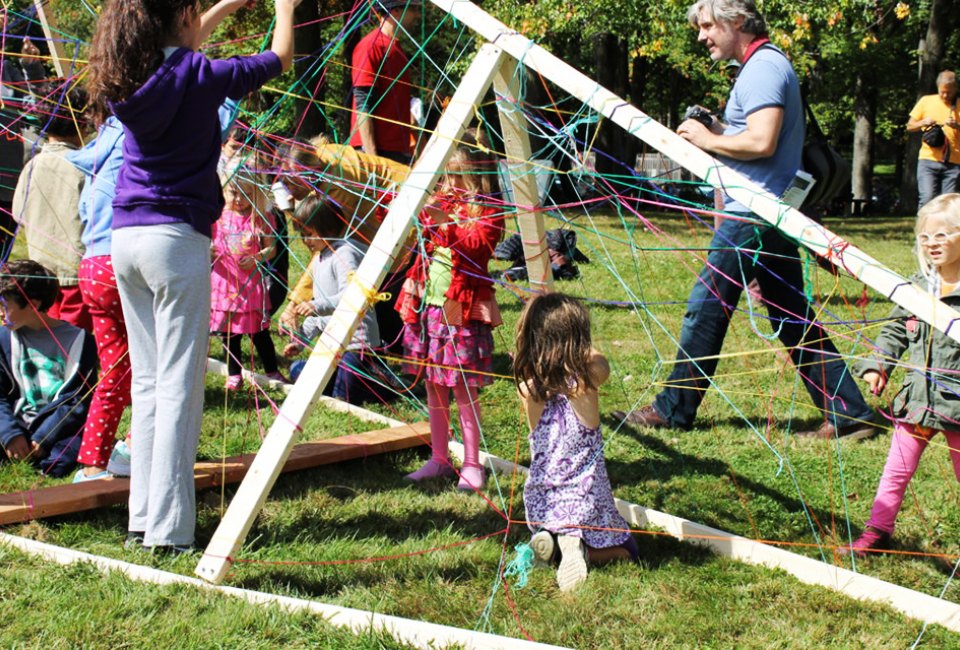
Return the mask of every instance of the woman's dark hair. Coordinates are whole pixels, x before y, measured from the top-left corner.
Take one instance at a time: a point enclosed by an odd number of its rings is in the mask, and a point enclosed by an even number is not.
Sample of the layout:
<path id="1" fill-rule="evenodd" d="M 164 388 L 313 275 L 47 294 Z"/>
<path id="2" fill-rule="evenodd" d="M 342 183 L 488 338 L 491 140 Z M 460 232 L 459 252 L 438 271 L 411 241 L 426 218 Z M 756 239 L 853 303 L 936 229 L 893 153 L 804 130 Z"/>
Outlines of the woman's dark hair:
<path id="1" fill-rule="evenodd" d="M 199 8 L 199 0 L 108 0 L 103 7 L 92 42 L 87 77 L 87 85 L 91 100 L 91 115 L 99 126 L 111 113 L 107 102 L 120 102 L 130 97 L 162 63 L 164 42 L 175 32 L 180 16 L 190 8 Z"/>
<path id="2" fill-rule="evenodd" d="M 40 264 L 32 260 L 16 260 L 7 263 L 0 273 L 0 300 L 14 302 L 21 308 L 27 307 L 28 302 L 33 302 L 40 313 L 45 313 L 52 307 L 60 292 L 60 285 L 58 280 L 50 271 Z"/>
<path id="3" fill-rule="evenodd" d="M 589 372 L 592 349 L 592 344 L 589 312 L 578 299 L 559 293 L 547 293 L 535 297 L 528 302 L 521 315 L 516 328 L 516 350 L 513 363 L 513 373 L 516 384 L 523 387 L 529 396 L 538 401 L 544 401 L 550 396 L 556 394 L 575 394 L 597 388 Z"/>
<path id="4" fill-rule="evenodd" d="M 333 238 L 342 236 L 345 229 L 346 221 L 341 212 L 334 203 L 327 198 L 316 194 L 311 194 L 298 204 L 292 220 L 294 228 L 299 232 L 309 231 L 323 238 Z"/>

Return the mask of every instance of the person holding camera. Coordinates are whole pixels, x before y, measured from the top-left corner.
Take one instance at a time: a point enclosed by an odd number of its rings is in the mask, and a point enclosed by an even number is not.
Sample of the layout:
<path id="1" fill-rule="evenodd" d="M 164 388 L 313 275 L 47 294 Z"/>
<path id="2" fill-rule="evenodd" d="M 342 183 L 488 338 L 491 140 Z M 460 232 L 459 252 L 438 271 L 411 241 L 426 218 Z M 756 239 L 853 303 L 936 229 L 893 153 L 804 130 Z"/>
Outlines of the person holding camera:
<path id="1" fill-rule="evenodd" d="M 813 403 L 824 413 L 824 422 L 815 430 L 798 434 L 812 437 L 858 439 L 874 436 L 873 416 L 844 361 L 814 316 L 804 293 L 803 275 L 797 244 L 751 213 L 749 208 L 727 196 L 724 205 L 724 217 L 715 231 L 704 267 L 691 292 L 680 335 L 676 362 L 665 386 L 652 403 L 625 416 L 626 422 L 647 427 L 690 429 L 714 374 L 730 320 L 745 286 L 756 278 L 769 314 L 771 327 L 785 346 Z M 734 58 L 741 66 L 726 106 L 723 122 L 701 114 L 679 124 L 678 134 L 775 195 L 783 194 L 800 168 L 804 134 L 804 118 L 799 85 L 794 70 L 784 54 L 769 43 L 765 21 L 752 0 L 698 0 L 686 14 L 715 62 Z"/>
<path id="2" fill-rule="evenodd" d="M 921 97 L 910 113 L 906 128 L 908 132 L 922 131 L 922 142 L 918 157 L 917 178 L 919 199 L 918 210 L 938 195 L 960 191 L 960 119 L 958 115 L 956 74 L 952 71 L 941 71 L 936 79 L 937 93 Z"/>

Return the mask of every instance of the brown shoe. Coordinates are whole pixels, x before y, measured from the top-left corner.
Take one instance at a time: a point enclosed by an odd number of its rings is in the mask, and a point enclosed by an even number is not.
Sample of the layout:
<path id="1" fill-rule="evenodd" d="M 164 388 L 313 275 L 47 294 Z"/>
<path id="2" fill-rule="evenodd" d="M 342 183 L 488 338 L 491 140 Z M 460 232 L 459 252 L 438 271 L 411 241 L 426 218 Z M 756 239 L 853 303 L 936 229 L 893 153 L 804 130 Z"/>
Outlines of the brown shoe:
<path id="1" fill-rule="evenodd" d="M 798 437 L 831 440 L 835 438 L 839 438 L 845 440 L 861 440 L 871 438 L 875 436 L 879 433 L 878 429 L 872 424 L 868 422 L 857 422 L 841 427 L 838 430 L 831 422 L 823 422 L 816 430 L 810 431 L 803 431 L 795 433 Z"/>
<path id="2" fill-rule="evenodd" d="M 617 411 L 611 414 L 617 419 L 623 421 L 631 425 L 649 428 L 675 428 L 657 412 L 652 404 L 650 404 L 626 414 L 622 411 Z"/>

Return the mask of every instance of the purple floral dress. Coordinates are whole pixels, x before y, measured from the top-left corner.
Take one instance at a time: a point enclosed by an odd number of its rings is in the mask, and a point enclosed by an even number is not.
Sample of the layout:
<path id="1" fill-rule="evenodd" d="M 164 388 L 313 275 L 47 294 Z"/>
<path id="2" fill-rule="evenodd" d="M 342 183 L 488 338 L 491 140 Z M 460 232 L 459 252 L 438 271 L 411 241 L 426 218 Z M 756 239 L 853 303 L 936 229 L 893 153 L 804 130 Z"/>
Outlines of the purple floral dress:
<path id="1" fill-rule="evenodd" d="M 590 548 L 606 548 L 624 544 L 630 536 L 628 522 L 617 512 L 603 456 L 603 440 L 600 427 L 588 428 L 580 422 L 565 395 L 554 395 L 547 400 L 541 418 L 529 437 L 533 458 L 524 488 L 524 501 L 528 523 L 532 531 L 543 529 L 559 534 L 580 537 Z"/>

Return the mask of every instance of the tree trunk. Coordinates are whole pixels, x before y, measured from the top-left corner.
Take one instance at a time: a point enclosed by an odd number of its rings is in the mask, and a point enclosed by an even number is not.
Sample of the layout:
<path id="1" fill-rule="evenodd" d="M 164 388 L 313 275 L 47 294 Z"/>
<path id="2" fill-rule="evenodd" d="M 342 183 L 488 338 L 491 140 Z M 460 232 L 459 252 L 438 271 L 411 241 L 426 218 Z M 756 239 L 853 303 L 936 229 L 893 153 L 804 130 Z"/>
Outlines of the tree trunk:
<path id="1" fill-rule="evenodd" d="M 316 102 L 323 102 L 325 98 L 325 85 L 313 64 L 316 58 L 307 56 L 296 59 L 294 68 L 297 78 L 303 80 L 305 87 L 298 89 L 298 97 L 295 101 L 296 113 L 295 128 L 299 137 L 311 137 L 324 131 L 324 120 Z M 298 29 L 294 31 L 295 51 L 298 55 L 316 53 L 320 51 L 324 45 L 319 29 Z M 295 11 L 295 20 L 297 24 L 314 24 L 320 19 L 319 3 L 307 1 L 300 4 Z M 303 97 L 308 89 L 313 100 Z"/>
<path id="2" fill-rule="evenodd" d="M 595 73 L 598 84 L 621 96 L 625 97 L 629 78 L 625 42 L 613 34 L 599 34 L 594 40 L 595 66 Z M 596 170 L 601 173 L 625 173 L 619 162 L 623 157 L 623 146 L 626 141 L 621 128 L 608 120 L 604 119 L 600 122 L 598 140 L 599 150 L 596 160 Z"/>
<path id="3" fill-rule="evenodd" d="M 935 81 L 944 57 L 946 38 L 952 32 L 954 0 L 932 0 L 926 36 L 920 43 L 920 66 L 916 98 L 935 92 Z M 909 211 L 916 208 L 918 198 L 916 180 L 916 162 L 920 147 L 920 139 L 918 134 L 908 134 L 906 139 L 904 172 L 901 187 L 902 206 Z"/>
<path id="4" fill-rule="evenodd" d="M 876 123 L 877 101 L 876 84 L 872 83 L 861 74 L 857 77 L 854 100 L 855 125 L 854 130 L 853 153 L 851 183 L 854 200 L 869 201 L 872 195 L 873 161 L 873 142 Z"/>

